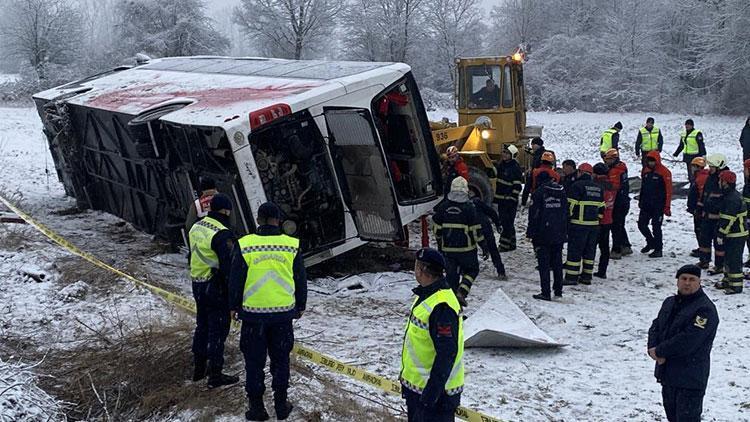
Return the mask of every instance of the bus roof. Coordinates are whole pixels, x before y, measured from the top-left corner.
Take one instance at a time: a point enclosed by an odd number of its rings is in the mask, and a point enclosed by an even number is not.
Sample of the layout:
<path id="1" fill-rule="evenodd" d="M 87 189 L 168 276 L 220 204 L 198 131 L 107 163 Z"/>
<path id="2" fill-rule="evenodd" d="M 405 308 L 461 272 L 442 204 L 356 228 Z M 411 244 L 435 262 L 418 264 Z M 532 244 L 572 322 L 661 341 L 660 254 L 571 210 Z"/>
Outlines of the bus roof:
<path id="1" fill-rule="evenodd" d="M 219 126 L 224 122 L 262 108 L 281 103 L 286 104 L 295 112 L 362 87 L 368 80 L 378 76 L 393 75 L 394 81 L 410 70 L 409 66 L 401 63 L 275 59 L 271 58 L 240 58 L 203 56 L 155 59 L 146 64 L 124 70 L 107 72 L 34 94 L 34 99 L 47 100 L 68 97 L 71 104 L 135 115 L 169 104 L 182 103 L 186 106 L 163 117 L 163 119 L 177 123 L 211 126 Z"/>

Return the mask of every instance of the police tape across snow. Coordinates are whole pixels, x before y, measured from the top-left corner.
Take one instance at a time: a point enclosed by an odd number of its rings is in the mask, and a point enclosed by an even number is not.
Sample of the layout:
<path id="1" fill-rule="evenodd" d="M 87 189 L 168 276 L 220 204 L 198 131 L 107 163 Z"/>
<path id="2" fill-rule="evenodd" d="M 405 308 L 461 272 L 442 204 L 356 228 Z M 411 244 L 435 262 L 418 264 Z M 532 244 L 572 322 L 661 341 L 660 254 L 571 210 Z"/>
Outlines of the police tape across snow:
<path id="1" fill-rule="evenodd" d="M 174 305 L 192 314 L 196 313 L 196 308 L 194 300 L 150 284 L 105 263 L 91 254 L 80 249 L 62 236 L 40 223 L 24 212 L 0 194 L 0 201 L 18 216 L 51 240 L 70 252 L 96 266 L 109 271 L 136 284 L 148 290 Z M 397 382 L 345 363 L 295 342 L 293 351 L 297 356 L 327 368 L 332 371 L 365 383 L 390 394 L 401 395 L 401 385 Z M 504 421 L 464 407 L 458 407 L 455 414 L 458 418 L 471 422 L 504 422 Z"/>

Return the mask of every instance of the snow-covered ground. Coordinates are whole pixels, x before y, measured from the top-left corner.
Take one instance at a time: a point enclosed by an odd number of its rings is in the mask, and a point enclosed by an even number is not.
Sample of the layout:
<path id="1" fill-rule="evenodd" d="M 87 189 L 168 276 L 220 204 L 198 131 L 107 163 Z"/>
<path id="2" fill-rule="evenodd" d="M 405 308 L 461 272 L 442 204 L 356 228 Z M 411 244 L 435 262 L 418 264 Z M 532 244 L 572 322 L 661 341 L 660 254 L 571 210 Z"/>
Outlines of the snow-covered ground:
<path id="1" fill-rule="evenodd" d="M 539 289 L 530 245 L 522 240 L 518 250 L 503 256 L 511 279 L 502 283 L 494 279 L 490 262 L 483 262 L 481 274 L 470 296 L 469 318 L 500 286 L 533 321 L 555 339 L 569 345 L 559 349 L 470 349 L 466 351 L 467 384 L 462 404 L 494 416 L 513 421 L 643 421 L 664 420 L 658 384 L 654 380 L 652 362 L 646 354 L 646 333 L 663 299 L 674 292 L 674 270 L 693 259 L 686 256 L 695 245 L 683 198 L 673 204 L 673 216 L 665 221 L 665 258 L 653 260 L 639 254 L 611 263 L 607 281 L 595 280 L 594 285 L 566 288 L 564 301 L 549 303 L 530 299 Z M 397 378 L 403 326 L 414 281 L 410 272 L 364 273 L 346 280 L 320 279 L 312 280 L 308 310 L 297 324 L 296 338 L 308 346 L 391 378 Z M 133 232 L 115 218 L 95 212 L 63 216 L 49 213 L 71 206 L 55 176 L 34 108 L 0 108 L 0 190 L 15 194 L 27 210 L 84 248 L 106 257 L 116 266 L 133 265 L 127 254 L 142 255 L 149 247 L 151 237 Z M 750 311 L 747 294 L 726 296 L 707 286 L 707 292 L 715 301 L 722 321 L 714 345 L 711 376 L 705 402 L 704 421 L 750 421 L 750 372 L 744 358 L 750 344 Z M 56 271 L 47 267 L 61 253 L 34 241 L 19 250 L 0 247 L 0 295 L 4 309 L 2 329 L 18 335 L 32 329 L 28 320 L 35 312 L 30 302 L 39 301 L 50 306 L 72 306 L 71 311 L 95 318 L 97 307 L 107 306 L 95 294 L 80 296 L 84 285 L 71 283 L 72 302 L 65 302 L 59 283 L 49 281 L 54 288 L 44 288 L 17 271 L 32 262 L 33 270 L 55 277 Z M 623 122 L 624 160 L 632 164 L 631 151 L 638 126 L 647 116 L 638 114 L 530 113 L 529 124 L 544 124 L 547 144 L 561 158 L 596 161 L 598 134 L 618 120 Z M 709 151 L 726 153 L 731 167 L 739 168 L 740 153 L 736 145 L 742 120 L 728 117 L 699 117 L 695 125 L 705 132 Z M 131 270 L 184 292 L 190 291 L 183 272 L 174 269 L 184 264 L 177 255 L 160 255 Z M 666 136 L 666 151 L 673 152 L 684 115 L 654 115 Z M 397 409 L 401 401 L 339 377 L 334 377 L 345 390 L 368 396 Z M 307 378 L 295 375 L 292 399 L 313 400 L 314 394 L 305 394 Z M 150 310 L 150 299 L 126 285 L 115 293 L 126 305 L 128 293 Z M 632 215 L 628 221 L 630 237 L 636 251 L 643 244 Z M 324 407 L 302 402 L 302 409 L 318 409 L 328 421 Z M 677 179 L 684 178 L 683 164 L 671 165 Z M 526 214 L 523 210 L 518 217 L 519 232 L 524 232 Z M 241 408 L 226 410 L 235 417 L 242 417 Z M 437 111 L 430 116 L 437 119 L 449 113 Z M 357 289 L 337 287 L 357 284 L 365 287 Z M 124 234 L 128 238 L 127 248 L 120 247 Z M 230 356 L 229 361 L 239 362 L 239 356 Z M 28 283 L 23 290 L 13 284 Z M 186 420 L 198 416 L 187 412 Z M 49 182 L 44 168 L 50 168 Z M 153 319 L 163 316 L 154 311 Z"/>
<path id="2" fill-rule="evenodd" d="M 12 83 L 17 81 L 20 79 L 20 75 L 16 74 L 8 74 L 0 73 L 0 85 L 7 83 Z"/>

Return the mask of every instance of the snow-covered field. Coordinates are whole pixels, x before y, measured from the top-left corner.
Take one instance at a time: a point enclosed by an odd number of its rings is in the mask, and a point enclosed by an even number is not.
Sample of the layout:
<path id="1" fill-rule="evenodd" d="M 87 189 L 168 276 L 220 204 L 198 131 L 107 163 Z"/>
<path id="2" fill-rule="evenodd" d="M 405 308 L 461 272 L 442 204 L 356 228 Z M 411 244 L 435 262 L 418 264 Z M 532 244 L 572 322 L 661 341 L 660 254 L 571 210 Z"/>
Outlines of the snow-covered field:
<path id="1" fill-rule="evenodd" d="M 494 416 L 513 421 L 664 421 L 659 386 L 653 378 L 653 364 L 646 354 L 646 333 L 663 299 L 674 292 L 674 271 L 682 264 L 694 261 L 686 255 L 695 245 L 683 198 L 673 204 L 673 216 L 665 221 L 665 258 L 653 260 L 639 254 L 611 263 L 606 281 L 596 280 L 592 286 L 566 287 L 564 300 L 551 303 L 530 299 L 539 290 L 531 246 L 522 240 L 518 250 L 503 256 L 511 279 L 502 283 L 494 279 L 490 262 L 482 262 L 482 271 L 470 297 L 469 318 L 500 286 L 541 329 L 568 346 L 558 349 L 470 349 L 466 351 L 467 384 L 462 404 Z M 306 316 L 297 323 L 296 338 L 306 345 L 390 378 L 397 378 L 404 321 L 414 281 L 410 272 L 365 273 L 346 280 L 320 279 L 311 281 L 311 292 Z M 71 206 L 56 178 L 34 108 L 0 108 L 0 190 L 21 200 L 24 208 L 83 247 L 109 259 L 115 266 L 130 265 L 127 254 L 141 254 L 150 244 L 149 236 L 131 233 L 113 217 L 94 212 L 64 216 L 49 213 Z M 98 319 L 97 310 L 107 305 L 101 294 L 80 284 L 64 292 L 55 269 L 48 266 L 62 253 L 40 239 L 15 248 L 0 244 L 0 335 L 67 332 L 61 339 L 75 339 L 78 324 L 71 317 Z M 707 286 L 707 293 L 715 300 L 721 320 L 713 351 L 711 376 L 704 404 L 704 421 L 750 421 L 750 371 L 745 358 L 750 342 L 750 310 L 748 294 L 725 296 Z M 638 114 L 530 113 L 529 124 L 544 124 L 546 145 L 557 152 L 558 159 L 596 160 L 599 133 L 619 120 L 623 122 L 624 160 L 630 164 L 637 127 L 647 116 Z M 736 145 L 743 120 L 725 117 L 696 117 L 696 126 L 704 131 L 709 152 L 725 152 L 732 168 L 739 168 L 740 153 Z M 160 255 L 133 270 L 187 293 L 190 289 L 182 274 L 173 267 L 182 263 L 178 255 Z M 136 301 L 151 319 L 166 318 L 169 311 L 158 311 L 158 301 L 122 282 L 111 294 L 124 306 Z M 307 378 L 295 374 L 291 394 L 304 410 L 317 410 L 324 420 L 343 420 L 326 414 L 326 406 L 308 402 L 317 396 L 305 393 Z M 398 410 L 401 401 L 339 377 L 334 377 L 355 402 L 364 401 L 352 394 L 364 395 Z M 673 152 L 684 115 L 655 115 L 656 123 L 664 129 L 667 151 Z M 643 243 L 632 215 L 628 221 L 631 241 L 637 251 Z M 30 282 L 24 272 L 49 274 L 50 280 L 43 283 Z M 670 164 L 677 180 L 685 177 L 682 163 Z M 242 406 L 225 410 L 230 418 L 242 418 Z M 232 370 L 237 369 L 240 356 L 228 356 Z M 182 413 L 185 420 L 197 418 L 201 411 Z M 336 288 L 341 284 L 361 284 L 363 289 Z M 127 248 L 119 247 L 124 231 L 129 237 Z M 525 226 L 525 210 L 518 217 L 519 226 Z M 447 112 L 435 112 L 430 117 L 452 116 Z M 62 309 L 56 312 L 42 312 L 40 307 Z M 361 420 L 379 419 L 371 415 L 362 415 Z M 47 322 L 34 322 L 44 313 Z"/>

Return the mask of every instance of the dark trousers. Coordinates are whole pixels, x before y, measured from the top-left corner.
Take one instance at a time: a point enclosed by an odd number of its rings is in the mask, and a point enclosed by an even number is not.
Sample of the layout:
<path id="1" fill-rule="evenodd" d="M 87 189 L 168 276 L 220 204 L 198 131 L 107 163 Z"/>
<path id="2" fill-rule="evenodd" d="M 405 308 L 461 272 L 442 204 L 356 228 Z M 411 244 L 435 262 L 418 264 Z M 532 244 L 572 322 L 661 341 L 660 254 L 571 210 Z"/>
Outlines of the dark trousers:
<path id="1" fill-rule="evenodd" d="M 727 280 L 727 286 L 737 291 L 741 292 L 743 288 L 744 278 L 742 257 L 747 237 L 737 237 L 733 238 L 724 238 L 725 258 L 724 264 L 725 272 L 725 276 Z"/>
<path id="2" fill-rule="evenodd" d="M 616 252 L 621 252 L 623 247 L 631 247 L 626 228 L 625 229 L 626 218 L 629 212 L 629 203 L 625 205 L 616 204 L 613 210 L 613 221 L 611 229 L 612 235 L 612 250 Z"/>
<path id="3" fill-rule="evenodd" d="M 686 389 L 662 385 L 662 392 L 663 404 L 667 418 L 669 422 L 701 422 L 702 406 L 705 390 Z"/>
<path id="4" fill-rule="evenodd" d="M 505 268 L 495 239 L 494 232 L 491 226 L 486 229 L 483 226 L 483 234 L 484 240 L 480 242 L 480 246 L 484 253 L 488 253 L 492 260 L 494 266 L 498 274 L 505 274 Z"/>
<path id="5" fill-rule="evenodd" d="M 562 270 L 562 253 L 563 243 L 549 244 L 539 244 L 535 243 L 534 246 L 538 263 L 538 268 L 540 276 L 541 291 L 543 295 L 550 296 L 550 270 L 553 274 L 554 283 L 552 287 L 556 295 L 562 295 L 562 281 L 563 277 Z"/>
<path id="6" fill-rule="evenodd" d="M 594 226 L 590 226 L 575 224 L 570 224 L 569 228 L 568 239 L 567 259 L 564 266 L 565 278 L 568 281 L 573 281 L 577 282 L 579 278 L 585 280 L 591 280 L 592 278 L 599 229 L 598 225 Z"/>
<path id="7" fill-rule="evenodd" d="M 475 280 L 479 272 L 479 264 L 476 250 L 457 253 L 451 252 L 443 253 L 446 263 L 446 277 L 449 284 L 454 291 L 458 291 L 459 287 L 468 295 Z"/>
<path id="8" fill-rule="evenodd" d="M 272 376 L 272 388 L 274 392 L 284 392 L 288 389 L 290 372 L 290 353 L 293 347 L 294 339 L 292 320 L 270 323 L 256 323 L 243 321 L 241 330 L 240 347 L 244 357 L 246 374 L 246 392 L 250 398 L 262 396 L 265 390 L 265 378 L 264 369 L 267 355 L 270 359 L 270 372 Z"/>
<path id="9" fill-rule="evenodd" d="M 224 362 L 224 345 L 230 329 L 230 313 L 226 301 L 222 299 L 221 294 L 215 298 L 211 289 L 217 286 L 211 286 L 210 281 L 201 283 L 193 283 L 192 288 L 197 310 L 196 317 L 196 327 L 193 338 L 192 350 L 196 364 L 202 364 L 208 361 L 208 368 L 211 374 L 221 372 Z"/>
<path id="10" fill-rule="evenodd" d="M 606 275 L 610 254 L 610 244 L 609 240 L 611 228 L 611 223 L 606 225 L 600 225 L 599 228 L 598 237 L 597 241 L 600 255 L 598 265 L 598 273 Z"/>
<path id="11" fill-rule="evenodd" d="M 645 238 L 647 245 L 658 251 L 663 251 L 663 240 L 662 231 L 663 213 L 655 212 L 645 209 L 641 209 L 638 218 L 638 229 Z M 652 230 L 649 229 L 649 223 L 652 227 Z"/>
<path id="12" fill-rule="evenodd" d="M 512 251 L 516 249 L 517 245 L 515 223 L 517 211 L 517 201 L 503 200 L 497 203 L 498 213 L 501 225 L 501 232 L 499 236 L 499 241 L 498 246 L 502 252 Z"/>
<path id="13" fill-rule="evenodd" d="M 448 397 L 446 396 L 442 397 L 434 408 L 426 408 L 420 403 L 421 395 L 407 390 L 403 395 L 406 400 L 408 422 L 453 422 L 455 419 L 455 411 L 458 403 L 460 403 L 460 395 Z"/>
<path id="14" fill-rule="evenodd" d="M 694 215 L 693 218 L 693 226 L 696 239 L 696 240 L 700 246 L 700 236 L 701 218 L 697 215 L 701 212 L 696 210 Z"/>
<path id="15" fill-rule="evenodd" d="M 699 244 L 700 252 L 700 260 L 703 262 L 711 262 L 711 250 L 713 245 L 715 253 L 715 266 L 719 268 L 723 267 L 724 263 L 724 246 L 719 244 L 718 243 L 716 238 L 717 230 L 717 225 L 719 220 L 715 219 L 703 218 L 701 220 Z"/>
<path id="16" fill-rule="evenodd" d="M 688 178 L 689 182 L 693 183 L 695 176 L 695 175 L 692 171 L 691 165 L 691 161 L 699 155 L 695 154 L 683 154 L 683 161 L 685 162 L 687 170 Z"/>

